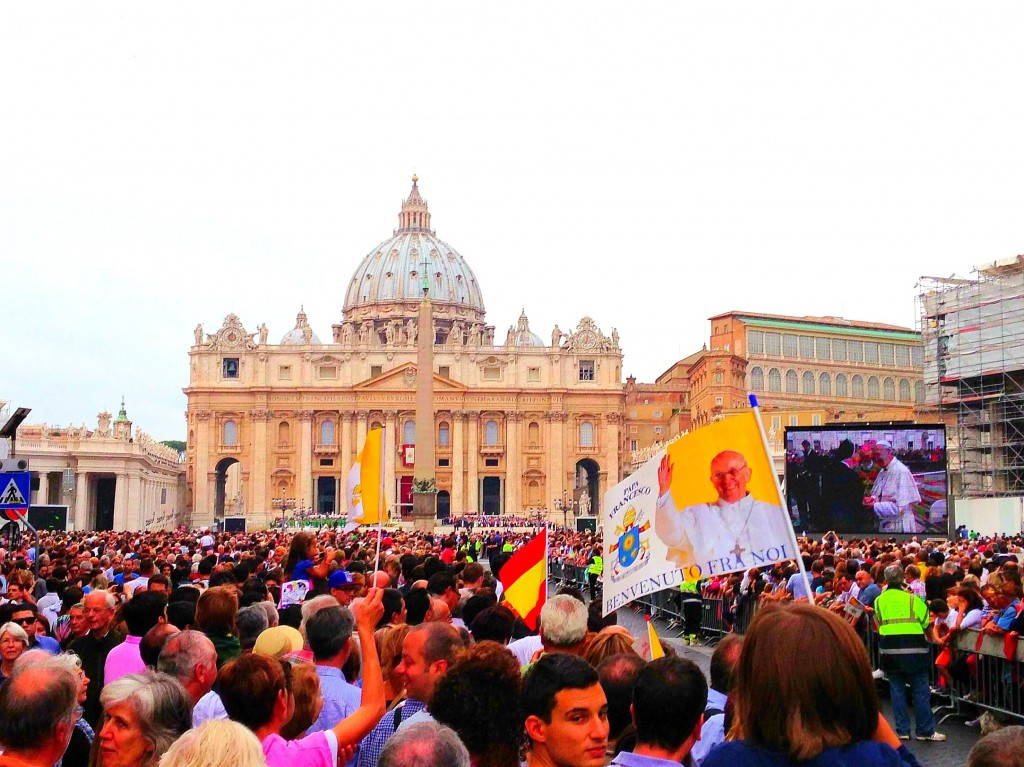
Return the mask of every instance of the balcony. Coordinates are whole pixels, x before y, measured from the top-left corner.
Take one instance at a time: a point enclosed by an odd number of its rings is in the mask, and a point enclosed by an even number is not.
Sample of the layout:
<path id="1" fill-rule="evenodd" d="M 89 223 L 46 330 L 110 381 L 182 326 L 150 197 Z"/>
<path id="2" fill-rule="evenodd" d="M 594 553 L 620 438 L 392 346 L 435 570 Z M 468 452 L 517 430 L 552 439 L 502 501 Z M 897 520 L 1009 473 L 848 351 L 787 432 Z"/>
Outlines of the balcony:
<path id="1" fill-rule="evenodd" d="M 339 454 L 339 446 L 336 444 L 318 444 L 314 446 L 314 454 L 316 455 L 333 456 Z"/>
<path id="2" fill-rule="evenodd" d="M 236 444 L 234 445 L 218 445 L 218 453 L 229 454 L 239 454 L 241 451 L 241 447 Z"/>
<path id="3" fill-rule="evenodd" d="M 586 455 L 598 455 L 600 452 L 600 448 L 597 446 L 583 446 L 577 445 L 575 450 L 577 454 Z"/>
<path id="4" fill-rule="evenodd" d="M 484 445 L 480 447 L 480 454 L 483 456 L 502 456 L 505 451 L 505 445 L 501 444 L 502 445 Z"/>

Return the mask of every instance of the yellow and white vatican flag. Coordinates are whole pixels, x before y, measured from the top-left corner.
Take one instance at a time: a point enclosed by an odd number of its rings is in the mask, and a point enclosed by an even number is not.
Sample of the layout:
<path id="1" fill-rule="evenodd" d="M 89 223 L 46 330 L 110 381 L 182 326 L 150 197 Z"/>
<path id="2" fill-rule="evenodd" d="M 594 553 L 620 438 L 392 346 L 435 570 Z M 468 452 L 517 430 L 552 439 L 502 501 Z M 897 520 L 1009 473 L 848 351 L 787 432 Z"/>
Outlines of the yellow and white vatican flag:
<path id="1" fill-rule="evenodd" d="M 750 410 L 697 429 L 671 443 L 625 480 L 605 493 L 602 516 L 605 550 L 604 563 L 603 611 L 607 614 L 639 597 L 699 579 L 799 557 L 794 531 L 773 468 L 754 399 Z"/>
<path id="2" fill-rule="evenodd" d="M 346 479 L 347 523 L 344 530 L 349 531 L 361 525 L 374 525 L 382 522 L 384 499 L 383 429 L 373 429 L 367 433 L 364 445 Z"/>

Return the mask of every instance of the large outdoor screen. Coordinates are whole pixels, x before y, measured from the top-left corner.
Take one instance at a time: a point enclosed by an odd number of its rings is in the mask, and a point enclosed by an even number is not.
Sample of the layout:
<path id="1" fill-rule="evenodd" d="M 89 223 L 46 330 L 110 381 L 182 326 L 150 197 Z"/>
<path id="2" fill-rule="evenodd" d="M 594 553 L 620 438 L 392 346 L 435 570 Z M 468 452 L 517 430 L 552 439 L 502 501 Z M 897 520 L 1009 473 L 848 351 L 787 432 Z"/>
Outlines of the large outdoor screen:
<path id="1" fill-rule="evenodd" d="M 847 423 L 813 427 L 788 427 L 785 432 L 787 505 L 796 530 L 803 532 L 871 535 L 908 534 L 948 534 L 946 438 L 943 425 Z"/>

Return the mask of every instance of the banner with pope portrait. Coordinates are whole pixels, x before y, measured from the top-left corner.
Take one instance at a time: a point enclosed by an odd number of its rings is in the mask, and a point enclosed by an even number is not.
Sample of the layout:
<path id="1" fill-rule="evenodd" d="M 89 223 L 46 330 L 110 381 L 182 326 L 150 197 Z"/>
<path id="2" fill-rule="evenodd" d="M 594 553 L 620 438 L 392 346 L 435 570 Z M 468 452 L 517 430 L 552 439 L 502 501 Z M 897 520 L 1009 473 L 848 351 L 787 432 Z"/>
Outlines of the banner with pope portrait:
<path id="1" fill-rule="evenodd" d="M 607 614 L 635 599 L 689 581 L 795 558 L 795 536 L 780 496 L 756 413 L 753 409 L 696 430 L 676 440 L 605 494 L 602 519 L 604 536 L 603 612 Z"/>

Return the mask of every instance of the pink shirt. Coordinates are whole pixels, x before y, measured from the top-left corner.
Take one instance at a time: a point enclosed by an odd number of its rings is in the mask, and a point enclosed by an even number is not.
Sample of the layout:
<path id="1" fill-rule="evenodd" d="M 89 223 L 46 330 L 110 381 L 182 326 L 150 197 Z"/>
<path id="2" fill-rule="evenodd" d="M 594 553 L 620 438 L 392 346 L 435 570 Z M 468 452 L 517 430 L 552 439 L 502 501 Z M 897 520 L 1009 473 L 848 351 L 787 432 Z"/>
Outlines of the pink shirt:
<path id="1" fill-rule="evenodd" d="M 140 649 L 141 637 L 128 635 L 123 642 L 111 649 L 107 656 L 104 668 L 104 686 L 126 675 L 145 672 L 147 668 L 141 657 Z"/>
<path id="2" fill-rule="evenodd" d="M 333 731 L 329 730 L 314 733 L 300 739 L 288 741 L 277 734 L 272 734 L 262 741 L 262 746 L 268 767 L 336 767 L 338 759 L 338 743 Z"/>

